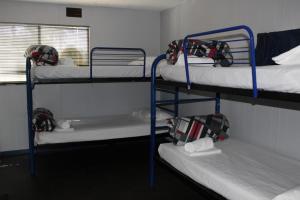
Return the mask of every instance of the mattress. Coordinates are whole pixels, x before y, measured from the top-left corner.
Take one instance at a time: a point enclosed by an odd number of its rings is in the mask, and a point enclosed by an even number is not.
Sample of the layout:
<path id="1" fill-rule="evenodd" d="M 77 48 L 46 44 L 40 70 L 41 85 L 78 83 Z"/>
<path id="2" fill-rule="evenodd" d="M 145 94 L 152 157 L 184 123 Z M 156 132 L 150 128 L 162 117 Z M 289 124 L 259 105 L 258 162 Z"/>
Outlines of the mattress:
<path id="1" fill-rule="evenodd" d="M 237 88 L 248 89 L 252 89 L 252 85 L 251 66 L 234 66 L 226 68 L 226 67 L 198 66 L 189 66 L 190 72 L 190 79 L 192 83 L 199 84 L 217 86 Z M 292 93 L 300 93 L 300 65 L 275 65 L 273 66 L 260 66 L 256 68 L 257 74 L 257 87 L 262 90 L 283 92 Z M 175 65 L 167 65 L 164 61 L 160 65 L 160 73 L 164 80 L 182 82 L 186 82 L 185 70 L 185 66 Z"/>
<path id="2" fill-rule="evenodd" d="M 229 139 L 223 142 L 216 143 L 216 146 L 223 150 L 221 154 L 210 155 L 206 156 L 190 157 L 184 154 L 179 148 L 184 148 L 168 143 L 159 145 L 159 155 L 166 161 L 181 172 L 197 182 L 213 190 L 226 198 L 233 200 L 270 200 L 279 194 L 300 185 L 300 162 L 281 156 L 261 148 L 232 139 Z"/>
<path id="3" fill-rule="evenodd" d="M 134 117 L 130 115 L 122 115 L 118 116 L 103 117 L 93 118 L 85 118 L 77 119 L 72 121 L 72 125 L 73 131 L 68 131 L 60 132 L 56 131 L 50 132 L 42 132 L 35 134 L 35 144 L 38 145 L 76 142 L 93 141 L 133 137 L 146 136 L 150 134 L 150 123 Z M 166 126 L 166 121 L 157 122 L 157 126 Z M 162 130 L 157 132 L 158 133 L 166 132 Z"/>
<path id="4" fill-rule="evenodd" d="M 66 65 L 60 65 L 58 66 L 40 66 L 32 68 L 32 77 L 37 80 L 40 79 L 53 79 L 74 78 L 90 78 L 90 67 L 81 67 Z M 128 78 L 143 77 L 143 66 L 139 66 L 140 64 L 141 63 L 135 64 L 125 66 L 93 66 L 93 78 Z M 155 58 L 150 57 L 146 59 L 150 61 L 146 63 L 145 70 L 145 77 L 151 77 L 151 69 L 152 63 L 151 61 Z M 160 75 L 158 70 L 157 76 Z"/>

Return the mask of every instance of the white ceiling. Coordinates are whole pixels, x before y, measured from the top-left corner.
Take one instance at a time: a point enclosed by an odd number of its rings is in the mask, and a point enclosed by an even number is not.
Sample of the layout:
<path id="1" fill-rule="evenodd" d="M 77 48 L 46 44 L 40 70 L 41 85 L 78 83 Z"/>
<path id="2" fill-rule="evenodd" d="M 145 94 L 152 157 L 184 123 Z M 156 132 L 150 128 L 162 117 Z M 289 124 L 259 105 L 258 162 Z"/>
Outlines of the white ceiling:
<path id="1" fill-rule="evenodd" d="M 186 0 L 16 0 L 14 1 L 32 2 L 47 3 L 62 4 L 67 5 L 98 6 L 112 7 L 125 8 L 140 9 L 151 10 L 155 10 L 159 11 L 174 7 L 179 4 L 185 1 Z"/>

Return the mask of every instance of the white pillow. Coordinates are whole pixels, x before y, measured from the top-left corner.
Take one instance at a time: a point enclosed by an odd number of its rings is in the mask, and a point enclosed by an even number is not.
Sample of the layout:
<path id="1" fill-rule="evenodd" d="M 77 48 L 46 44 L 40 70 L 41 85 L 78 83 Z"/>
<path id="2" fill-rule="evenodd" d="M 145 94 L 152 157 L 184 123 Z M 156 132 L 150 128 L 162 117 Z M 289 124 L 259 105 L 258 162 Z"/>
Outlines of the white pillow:
<path id="1" fill-rule="evenodd" d="M 300 45 L 288 51 L 277 56 L 272 58 L 272 59 L 276 64 L 283 65 L 293 65 L 300 64 Z"/>
<path id="2" fill-rule="evenodd" d="M 274 198 L 272 199 L 275 200 L 299 200 L 300 198 L 300 186 L 298 187 L 296 187 L 285 192 L 281 194 L 280 194 Z"/>
<path id="3" fill-rule="evenodd" d="M 132 113 L 132 117 L 133 116 L 146 122 L 150 122 L 151 118 L 151 113 L 149 109 L 140 109 L 142 110 L 135 111 Z M 163 121 L 168 119 L 173 118 L 173 116 L 159 109 L 156 109 L 156 121 Z"/>
<path id="4" fill-rule="evenodd" d="M 189 56 L 188 57 L 188 63 L 191 64 L 200 63 L 204 63 L 202 64 L 197 65 L 199 66 L 213 66 L 214 64 L 214 60 L 211 58 L 205 57 Z M 175 65 L 182 66 L 186 65 L 185 64 L 184 58 L 184 54 L 180 54 L 180 56 L 179 56 L 177 61 Z"/>
<path id="5" fill-rule="evenodd" d="M 58 63 L 58 65 L 61 65 L 71 67 L 76 67 L 76 66 L 73 59 L 70 57 L 67 57 L 60 59 Z"/>

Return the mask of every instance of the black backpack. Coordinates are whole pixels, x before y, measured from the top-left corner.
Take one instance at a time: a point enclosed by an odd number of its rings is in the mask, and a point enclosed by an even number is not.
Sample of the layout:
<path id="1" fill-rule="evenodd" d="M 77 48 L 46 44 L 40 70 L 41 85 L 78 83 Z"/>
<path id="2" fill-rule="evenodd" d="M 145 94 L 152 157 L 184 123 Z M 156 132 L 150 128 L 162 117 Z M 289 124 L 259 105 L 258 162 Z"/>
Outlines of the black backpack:
<path id="1" fill-rule="evenodd" d="M 49 110 L 45 108 L 36 108 L 33 113 L 33 130 L 37 132 L 41 132 L 46 131 L 50 132 L 54 130 L 55 129 L 56 123 L 54 119 L 53 113 Z"/>
<path id="2" fill-rule="evenodd" d="M 57 50 L 53 47 L 45 45 L 30 45 L 32 46 L 28 47 L 24 55 L 26 57 L 27 57 L 31 58 L 35 65 L 38 66 L 42 66 L 47 64 L 50 65 L 57 65 L 58 61 L 58 54 Z"/>

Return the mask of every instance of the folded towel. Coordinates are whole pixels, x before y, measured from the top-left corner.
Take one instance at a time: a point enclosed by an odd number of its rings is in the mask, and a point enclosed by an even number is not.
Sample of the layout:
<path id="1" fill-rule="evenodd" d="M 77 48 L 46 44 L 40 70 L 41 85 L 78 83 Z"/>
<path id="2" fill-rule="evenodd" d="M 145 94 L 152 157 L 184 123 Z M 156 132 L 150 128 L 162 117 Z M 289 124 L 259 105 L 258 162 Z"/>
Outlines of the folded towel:
<path id="1" fill-rule="evenodd" d="M 195 152 L 206 151 L 211 149 L 214 148 L 214 144 L 212 139 L 210 137 L 206 137 L 206 138 L 199 139 L 189 143 L 186 143 L 184 146 L 185 151 L 191 153 Z"/>
<path id="2" fill-rule="evenodd" d="M 57 123 L 57 128 L 62 129 L 69 129 L 71 126 L 71 120 L 59 120 Z"/>
<path id="3" fill-rule="evenodd" d="M 211 58 L 205 57 L 189 56 L 188 57 L 188 63 L 192 64 L 201 63 L 201 64 L 198 65 L 200 66 L 213 66 L 214 64 L 214 60 Z M 178 58 L 178 59 L 175 65 L 180 66 L 181 66 L 185 65 L 184 56 L 184 54 L 181 54 Z"/>
<path id="4" fill-rule="evenodd" d="M 288 51 L 277 56 L 272 58 L 273 61 L 277 64 L 283 65 L 287 65 L 300 64 L 300 45 Z"/>
<path id="5" fill-rule="evenodd" d="M 192 153 L 185 151 L 185 150 L 181 145 L 179 148 L 181 152 L 190 157 L 205 156 L 218 154 L 222 153 L 222 150 L 214 147 L 214 148 L 209 149 L 207 150 L 192 152 Z"/>
<path id="6" fill-rule="evenodd" d="M 300 186 L 296 187 L 285 192 L 276 196 L 273 200 L 299 200 L 300 198 Z"/>
<path id="7" fill-rule="evenodd" d="M 73 132 L 74 130 L 74 128 L 56 128 L 55 127 L 54 132 Z"/>

